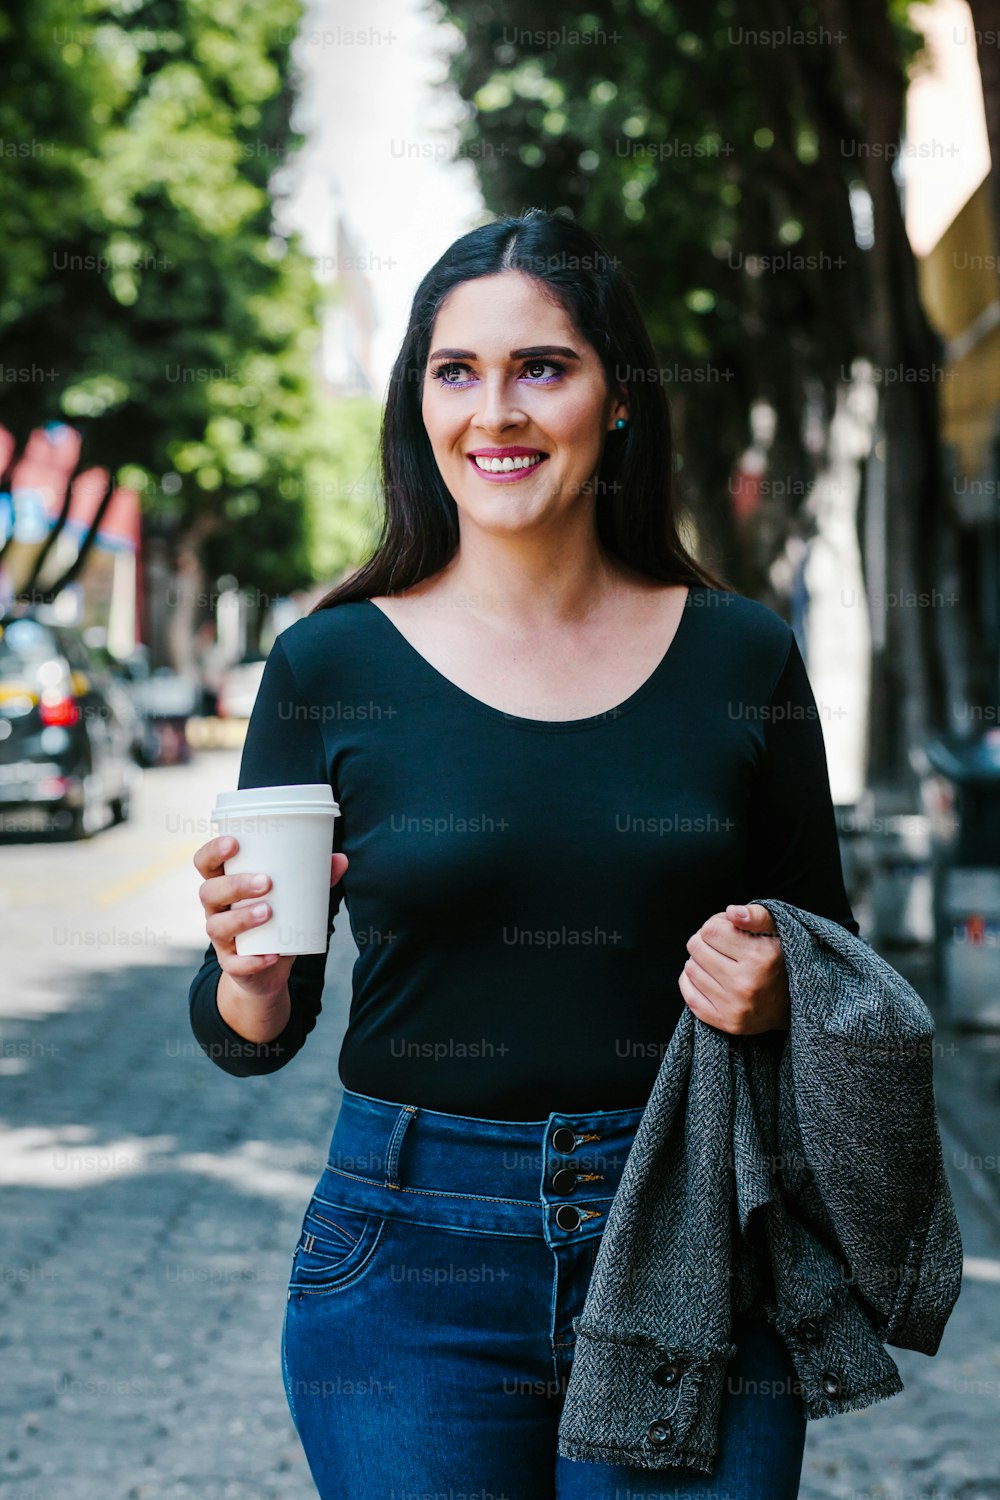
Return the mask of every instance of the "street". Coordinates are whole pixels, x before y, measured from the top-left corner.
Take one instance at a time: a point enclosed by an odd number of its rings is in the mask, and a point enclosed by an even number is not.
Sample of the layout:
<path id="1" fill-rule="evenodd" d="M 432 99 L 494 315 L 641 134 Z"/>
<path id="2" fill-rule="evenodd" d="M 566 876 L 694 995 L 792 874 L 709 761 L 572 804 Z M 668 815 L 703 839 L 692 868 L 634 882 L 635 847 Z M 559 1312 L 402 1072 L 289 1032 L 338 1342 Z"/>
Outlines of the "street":
<path id="1" fill-rule="evenodd" d="M 344 910 L 336 922 L 320 1024 L 290 1068 L 267 1079 L 230 1079 L 204 1057 L 188 1030 L 187 989 L 206 942 L 191 854 L 213 833 L 207 818 L 215 790 L 236 786 L 239 752 L 199 752 L 190 766 L 144 771 L 131 822 L 80 844 L 13 843 L 0 846 L 0 884 L 6 921 L 0 1007 L 3 1020 L 0 1172 L 6 1196 L 3 1274 L 2 1500 L 306 1500 L 315 1493 L 285 1402 L 278 1355 L 288 1269 L 302 1211 L 322 1167 L 340 1096 L 336 1057 L 346 1021 L 354 946 Z M 959 1211 L 967 1258 L 963 1290 L 936 1358 L 891 1349 L 906 1386 L 904 1393 L 861 1412 L 809 1424 L 801 1493 L 805 1500 L 1000 1500 L 1000 1036 L 953 1034 L 940 1023 L 935 1067 L 946 1164 Z M 919 969 L 912 980 L 932 1004 Z"/>

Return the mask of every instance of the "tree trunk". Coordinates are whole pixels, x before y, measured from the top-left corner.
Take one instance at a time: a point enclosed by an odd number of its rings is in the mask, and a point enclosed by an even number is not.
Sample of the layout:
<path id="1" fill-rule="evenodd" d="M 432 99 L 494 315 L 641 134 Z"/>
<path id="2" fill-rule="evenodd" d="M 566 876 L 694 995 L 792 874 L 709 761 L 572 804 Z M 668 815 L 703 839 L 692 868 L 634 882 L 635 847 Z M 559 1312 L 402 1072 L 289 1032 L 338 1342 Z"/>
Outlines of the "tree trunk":
<path id="1" fill-rule="evenodd" d="M 977 54 L 983 94 L 985 117 L 992 166 L 990 176 L 991 199 L 993 215 L 995 253 L 1000 254 L 1000 0 L 967 0 L 976 32 Z"/>
<path id="2" fill-rule="evenodd" d="M 73 487 L 78 477 L 88 466 L 88 460 L 85 456 L 86 443 L 85 435 L 81 432 L 81 444 L 73 470 L 67 477 L 59 512 L 52 524 L 40 550 L 36 556 L 29 575 L 21 591 L 25 596 L 30 598 L 40 578 L 47 560 L 64 528 L 70 512 Z"/>
<path id="3" fill-rule="evenodd" d="M 198 676 L 198 666 L 194 646 L 196 616 L 204 589 L 204 576 L 199 557 L 198 544 L 201 530 L 196 526 L 181 539 L 176 552 L 170 586 L 171 606 L 167 618 L 167 633 L 172 667 L 181 675 L 193 678 Z"/>
<path id="4" fill-rule="evenodd" d="M 870 779 L 877 784 L 914 786 L 908 748 L 945 724 L 943 681 L 936 645 L 934 560 L 944 518 L 944 489 L 939 437 L 938 380 L 942 372 L 942 347 L 923 313 L 917 285 L 915 260 L 907 238 L 891 158 L 901 139 L 906 82 L 886 8 L 861 0 L 821 0 L 830 29 L 845 34 L 838 53 L 861 151 L 860 172 L 872 200 L 874 223 L 869 304 L 870 354 L 880 386 L 880 426 L 884 448 L 884 597 L 869 595 L 873 629 Z"/>
<path id="5" fill-rule="evenodd" d="M 12 432 L 13 443 L 8 460 L 0 477 L 0 493 L 7 493 L 12 495 L 13 487 L 13 476 L 24 455 L 27 446 L 28 438 Z M 0 544 L 0 563 L 14 539 L 14 525 L 12 524 L 10 533 Z"/>
<path id="6" fill-rule="evenodd" d="M 35 596 L 40 602 L 51 604 L 64 588 L 76 580 L 83 568 L 111 502 L 116 488 L 116 475 L 109 472 L 104 492 L 86 532 L 82 538 L 75 559 L 59 578 L 51 584 L 36 591 Z M 36 561 L 32 582 L 38 577 L 40 570 L 40 561 Z M 62 516 L 63 522 L 68 512 L 67 503 Z M 47 547 L 52 540 L 54 531 L 47 540 Z"/>

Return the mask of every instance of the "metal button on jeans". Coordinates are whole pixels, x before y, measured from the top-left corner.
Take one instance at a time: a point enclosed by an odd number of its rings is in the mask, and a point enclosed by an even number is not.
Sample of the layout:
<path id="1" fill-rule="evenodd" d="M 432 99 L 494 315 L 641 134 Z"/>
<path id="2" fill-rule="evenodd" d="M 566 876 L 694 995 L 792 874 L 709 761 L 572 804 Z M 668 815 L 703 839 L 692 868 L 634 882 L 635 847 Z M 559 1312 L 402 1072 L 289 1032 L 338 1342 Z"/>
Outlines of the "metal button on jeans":
<path id="1" fill-rule="evenodd" d="M 665 1420 L 654 1420 L 647 1429 L 647 1439 L 652 1445 L 660 1446 L 671 1441 L 673 1437 L 673 1429 L 671 1423 Z"/>
<path id="2" fill-rule="evenodd" d="M 583 1220 L 579 1210 L 573 1205 L 565 1204 L 558 1207 L 555 1214 L 555 1221 L 559 1228 L 566 1230 L 575 1230 Z"/>
<path id="3" fill-rule="evenodd" d="M 554 1174 L 552 1180 L 552 1188 L 555 1192 L 563 1194 L 572 1192 L 577 1185 L 577 1174 L 570 1168 L 560 1168 Z"/>
<path id="4" fill-rule="evenodd" d="M 568 1154 L 574 1151 L 576 1147 L 576 1134 L 571 1128 L 563 1126 L 556 1129 L 552 1135 L 551 1142 L 554 1149 L 561 1154 Z"/>

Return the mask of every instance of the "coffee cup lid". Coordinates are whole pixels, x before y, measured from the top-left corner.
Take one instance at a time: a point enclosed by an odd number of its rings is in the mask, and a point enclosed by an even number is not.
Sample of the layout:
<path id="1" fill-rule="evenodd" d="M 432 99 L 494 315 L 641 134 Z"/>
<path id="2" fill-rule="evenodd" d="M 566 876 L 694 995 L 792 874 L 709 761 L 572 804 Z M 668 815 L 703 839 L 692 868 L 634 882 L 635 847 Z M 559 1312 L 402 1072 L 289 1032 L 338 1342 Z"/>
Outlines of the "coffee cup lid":
<path id="1" fill-rule="evenodd" d="M 233 817 L 253 816 L 258 813 L 318 813 L 327 812 L 337 815 L 340 811 L 329 783 L 313 783 L 249 788 L 219 792 L 211 816 L 212 821 Z"/>

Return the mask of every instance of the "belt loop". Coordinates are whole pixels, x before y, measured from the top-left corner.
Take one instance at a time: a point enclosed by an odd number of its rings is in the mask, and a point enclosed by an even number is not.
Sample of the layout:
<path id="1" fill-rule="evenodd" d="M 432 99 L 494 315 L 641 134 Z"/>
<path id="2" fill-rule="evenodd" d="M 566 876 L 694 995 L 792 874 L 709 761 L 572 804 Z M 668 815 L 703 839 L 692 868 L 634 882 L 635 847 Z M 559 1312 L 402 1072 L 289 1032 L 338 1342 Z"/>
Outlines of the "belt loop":
<path id="1" fill-rule="evenodd" d="M 385 1186 L 390 1189 L 399 1190 L 400 1186 L 398 1179 L 398 1165 L 401 1142 L 406 1129 L 418 1111 L 418 1107 L 411 1105 L 402 1106 L 395 1122 L 388 1142 L 385 1167 L 386 1171 Z"/>

